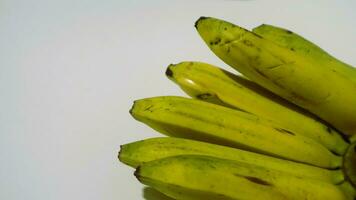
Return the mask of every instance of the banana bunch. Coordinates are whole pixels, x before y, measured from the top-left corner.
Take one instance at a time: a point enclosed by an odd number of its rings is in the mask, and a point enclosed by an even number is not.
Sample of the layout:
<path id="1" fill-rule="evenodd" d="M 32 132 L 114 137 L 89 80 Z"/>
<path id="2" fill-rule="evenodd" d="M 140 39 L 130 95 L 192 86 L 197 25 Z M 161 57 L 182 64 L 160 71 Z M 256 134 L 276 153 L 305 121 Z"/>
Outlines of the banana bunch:
<path id="1" fill-rule="evenodd" d="M 155 189 L 171 198 L 179 200 L 262 200 L 266 199 L 281 200 L 356 200 L 356 69 L 338 60 L 305 38 L 288 30 L 270 25 L 262 25 L 250 31 L 225 21 L 213 18 L 201 17 L 195 24 L 197 31 L 212 51 L 225 62 L 244 76 L 237 75 L 203 62 L 184 62 L 168 65 L 165 75 L 191 97 L 165 96 L 154 97 L 136 100 L 130 110 L 131 115 L 136 119 L 168 137 L 151 138 L 122 145 L 118 157 L 121 162 L 136 169 L 134 174 L 140 182 Z"/>

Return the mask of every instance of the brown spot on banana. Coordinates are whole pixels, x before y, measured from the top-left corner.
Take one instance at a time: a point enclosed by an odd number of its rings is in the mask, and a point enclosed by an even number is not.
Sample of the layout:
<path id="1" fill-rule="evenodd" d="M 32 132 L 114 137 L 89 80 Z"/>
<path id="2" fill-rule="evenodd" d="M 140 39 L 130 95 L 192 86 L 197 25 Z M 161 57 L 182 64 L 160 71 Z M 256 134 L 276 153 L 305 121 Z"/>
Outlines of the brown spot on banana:
<path id="1" fill-rule="evenodd" d="M 242 177 L 246 179 L 251 182 L 261 185 L 268 186 L 272 186 L 274 185 L 266 181 L 256 177 L 248 176 L 244 176 L 237 174 L 233 174 L 238 177 Z"/>
<path id="2" fill-rule="evenodd" d="M 281 128 L 273 128 L 276 130 L 284 134 L 289 134 L 295 136 L 295 133 L 292 132 L 288 130 Z"/>

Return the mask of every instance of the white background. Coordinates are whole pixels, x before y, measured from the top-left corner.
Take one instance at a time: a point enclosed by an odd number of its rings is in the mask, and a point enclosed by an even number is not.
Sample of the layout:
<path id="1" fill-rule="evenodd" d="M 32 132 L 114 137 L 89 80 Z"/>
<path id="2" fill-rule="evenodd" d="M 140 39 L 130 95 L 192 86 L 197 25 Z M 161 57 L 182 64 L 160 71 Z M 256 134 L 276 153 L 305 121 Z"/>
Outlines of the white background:
<path id="1" fill-rule="evenodd" d="M 13 200 L 31 199 L 36 200 L 68 199 L 103 200 L 161 200 L 150 190 L 143 191 L 143 186 L 134 178 L 132 169 L 118 162 L 117 153 L 121 144 L 160 135 L 144 125 L 133 120 L 128 112 L 133 100 L 141 98 L 162 95 L 184 95 L 177 87 L 165 77 L 164 72 L 168 64 L 188 60 L 205 61 L 231 70 L 209 51 L 194 29 L 194 22 L 201 16 L 211 16 L 224 19 L 248 28 L 265 23 L 286 27 L 310 39 L 337 57 L 352 65 L 356 66 L 356 0 L 300 0 L 296 1 L 278 0 L 253 0 L 249 1 L 225 0 L 158 1 L 82 0 L 41 0 L 0 0 L 0 195 L 0 199 Z"/>

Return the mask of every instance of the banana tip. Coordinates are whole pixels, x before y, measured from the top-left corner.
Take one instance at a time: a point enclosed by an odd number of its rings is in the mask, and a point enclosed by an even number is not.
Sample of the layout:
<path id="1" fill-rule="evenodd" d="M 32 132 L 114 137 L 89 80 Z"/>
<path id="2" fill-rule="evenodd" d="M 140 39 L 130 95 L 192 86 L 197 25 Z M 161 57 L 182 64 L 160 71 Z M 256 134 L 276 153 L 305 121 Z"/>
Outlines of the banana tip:
<path id="1" fill-rule="evenodd" d="M 200 21 L 210 18 L 208 17 L 202 16 L 196 21 L 194 26 L 195 26 L 196 29 Z"/>
<path id="2" fill-rule="evenodd" d="M 175 65 L 171 64 L 167 67 L 167 68 L 165 72 L 166 76 L 169 77 L 173 77 L 173 72 L 170 68 Z"/>
<path id="3" fill-rule="evenodd" d="M 129 111 L 130 115 L 133 116 L 133 112 L 136 102 L 137 101 L 134 101 L 132 106 Z"/>
<path id="4" fill-rule="evenodd" d="M 121 158 L 123 147 L 123 145 L 120 145 L 120 148 L 117 156 L 118 160 L 122 162 Z"/>

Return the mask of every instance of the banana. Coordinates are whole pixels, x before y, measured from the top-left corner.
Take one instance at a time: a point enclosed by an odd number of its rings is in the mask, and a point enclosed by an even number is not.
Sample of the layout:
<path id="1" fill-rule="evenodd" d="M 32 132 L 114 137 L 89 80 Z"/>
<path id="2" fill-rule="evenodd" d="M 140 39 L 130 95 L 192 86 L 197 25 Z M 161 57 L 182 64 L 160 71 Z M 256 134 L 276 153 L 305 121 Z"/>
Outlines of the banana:
<path id="1" fill-rule="evenodd" d="M 350 139 L 350 140 L 352 143 L 356 142 L 356 135 L 353 135 Z"/>
<path id="2" fill-rule="evenodd" d="M 351 199 L 355 200 L 356 198 L 356 192 L 355 188 L 351 185 L 349 181 L 345 181 L 340 184 L 338 184 L 338 187 L 342 190 L 345 195 L 346 197 L 347 195 L 347 199 Z"/>
<path id="3" fill-rule="evenodd" d="M 147 162 L 164 158 L 181 155 L 203 155 L 235 161 L 258 166 L 267 169 L 279 171 L 290 174 L 297 177 L 304 178 L 314 179 L 335 184 L 338 184 L 344 181 L 342 170 L 329 170 L 312 166 L 289 161 L 242 150 L 198 141 L 171 137 L 162 137 L 160 138 L 153 138 L 122 145 L 118 156 L 120 161 L 135 168 Z"/>
<path id="4" fill-rule="evenodd" d="M 263 200 L 267 199 L 282 200 L 298 200 L 302 199 L 311 200 L 344 200 L 348 199 L 340 188 L 332 184 L 311 179 L 295 177 L 278 171 L 268 170 L 259 166 L 206 156 L 196 155 L 185 155 L 160 159 L 145 163 L 139 166 L 134 174 L 141 183 L 152 187 L 172 198 L 180 200 L 218 200 Z"/>
<path id="5" fill-rule="evenodd" d="M 356 190 L 356 143 L 352 143 L 349 147 L 346 153 L 343 158 L 343 163 L 342 168 L 344 172 L 346 178 L 353 186 Z"/>
<path id="6" fill-rule="evenodd" d="M 313 113 L 331 124 L 346 135 L 352 135 L 356 133 L 356 83 L 347 77 L 342 75 L 328 67 L 324 67 L 324 63 L 314 59 L 309 58 L 279 45 L 252 32 L 246 30 L 231 23 L 213 18 L 202 17 L 197 21 L 195 25 L 200 35 L 212 51 L 225 62 L 253 81 L 280 96 Z"/>
<path id="7" fill-rule="evenodd" d="M 305 57 L 307 57 L 323 64 L 323 68 L 324 67 L 328 68 L 336 73 L 349 79 L 356 82 L 356 70 L 351 66 L 337 59 L 322 49 L 318 46 L 299 35 L 289 30 L 271 25 L 263 24 L 253 29 L 252 31 L 266 39 L 270 40 L 275 43 L 279 45 L 287 48 Z"/>
<path id="8" fill-rule="evenodd" d="M 174 199 L 163 194 L 155 189 L 151 187 L 144 187 L 142 191 L 142 193 L 143 199 L 148 200 L 174 200 Z"/>
<path id="9" fill-rule="evenodd" d="M 260 87 L 256 84 L 248 80 L 224 70 L 202 62 L 182 62 L 175 65 L 169 65 L 166 71 L 168 78 L 179 85 L 188 95 L 206 101 L 222 105 L 236 108 L 273 121 L 274 124 L 278 124 L 282 127 L 296 133 L 299 133 L 307 137 L 311 138 L 327 147 L 330 150 L 340 155 L 344 154 L 349 144 L 343 140 L 339 133 L 332 128 L 311 117 L 306 115 L 300 108 L 295 106 Z"/>
<path id="10" fill-rule="evenodd" d="M 135 101 L 133 106 L 130 111 L 131 115 L 137 120 L 143 122 L 159 132 L 171 136 L 179 137 L 198 140 L 239 148 L 269 155 L 326 168 L 336 168 L 341 166 L 342 158 L 333 154 L 323 146 L 311 139 L 278 126 L 269 121 L 252 114 L 201 101 L 181 97 L 168 96 L 164 97 L 154 97 Z"/>

